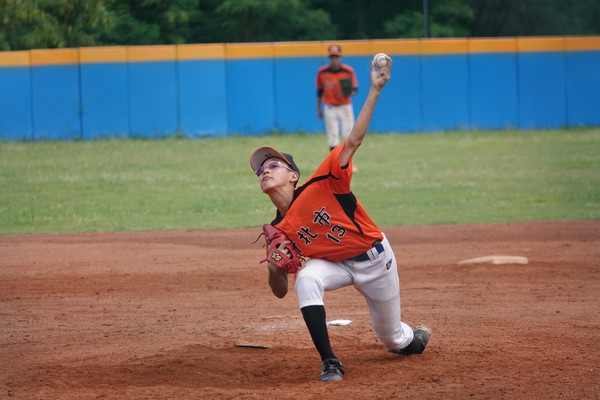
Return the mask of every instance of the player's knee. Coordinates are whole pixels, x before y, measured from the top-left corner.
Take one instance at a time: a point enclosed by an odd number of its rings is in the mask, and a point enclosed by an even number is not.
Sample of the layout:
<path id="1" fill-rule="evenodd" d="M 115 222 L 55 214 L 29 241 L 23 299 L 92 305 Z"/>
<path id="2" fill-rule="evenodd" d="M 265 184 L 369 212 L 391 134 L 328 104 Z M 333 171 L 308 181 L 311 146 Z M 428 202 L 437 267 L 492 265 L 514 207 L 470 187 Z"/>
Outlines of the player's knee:
<path id="1" fill-rule="evenodd" d="M 296 290 L 301 290 L 314 291 L 312 290 L 322 291 L 322 284 L 320 280 L 316 277 L 312 275 L 308 274 L 299 274 L 295 284 Z"/>
<path id="2" fill-rule="evenodd" d="M 295 288 L 298 298 L 301 302 L 311 300 L 322 300 L 324 291 L 323 286 L 320 280 L 313 276 L 309 274 L 299 274 L 295 284 Z"/>

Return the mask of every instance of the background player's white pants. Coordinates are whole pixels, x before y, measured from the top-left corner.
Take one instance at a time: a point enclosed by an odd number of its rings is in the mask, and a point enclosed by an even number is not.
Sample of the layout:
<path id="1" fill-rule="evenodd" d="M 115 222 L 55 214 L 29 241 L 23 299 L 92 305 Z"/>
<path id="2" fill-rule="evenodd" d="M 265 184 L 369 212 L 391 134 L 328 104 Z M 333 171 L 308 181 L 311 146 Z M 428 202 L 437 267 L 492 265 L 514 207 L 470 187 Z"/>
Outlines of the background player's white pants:
<path id="1" fill-rule="evenodd" d="M 413 338 L 413 330 L 406 324 L 401 321 L 400 290 L 395 256 L 386 238 L 383 239 L 384 251 L 378 255 L 376 251 L 371 250 L 371 260 L 359 262 L 353 261 L 344 261 L 336 263 L 321 259 L 310 259 L 298 274 L 295 287 L 299 302 L 300 308 L 313 305 L 324 305 L 323 297 L 325 291 L 329 291 L 352 285 L 363 295 L 367 302 L 373 328 L 381 342 L 390 349 L 401 349 L 409 345 Z"/>
<path id="2" fill-rule="evenodd" d="M 327 136 L 328 144 L 330 148 L 335 147 L 341 143 L 340 137 L 341 135 L 342 140 L 346 139 L 355 122 L 353 108 L 352 104 L 348 104 L 337 106 L 333 106 L 325 103 L 324 108 L 324 119 Z"/>

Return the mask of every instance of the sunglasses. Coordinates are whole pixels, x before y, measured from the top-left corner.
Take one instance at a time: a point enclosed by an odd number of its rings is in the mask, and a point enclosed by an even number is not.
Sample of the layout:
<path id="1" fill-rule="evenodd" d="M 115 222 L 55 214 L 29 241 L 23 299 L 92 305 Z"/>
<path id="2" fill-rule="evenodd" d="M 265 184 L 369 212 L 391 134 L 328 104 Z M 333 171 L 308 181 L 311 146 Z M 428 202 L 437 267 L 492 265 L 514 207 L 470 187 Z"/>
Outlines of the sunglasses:
<path id="1" fill-rule="evenodd" d="M 255 175 L 260 176 L 267 168 L 271 170 L 275 169 L 279 167 L 282 167 L 286 169 L 291 172 L 295 172 L 284 163 L 280 161 L 274 161 L 272 162 L 271 162 L 266 165 L 260 167 L 255 171 Z"/>

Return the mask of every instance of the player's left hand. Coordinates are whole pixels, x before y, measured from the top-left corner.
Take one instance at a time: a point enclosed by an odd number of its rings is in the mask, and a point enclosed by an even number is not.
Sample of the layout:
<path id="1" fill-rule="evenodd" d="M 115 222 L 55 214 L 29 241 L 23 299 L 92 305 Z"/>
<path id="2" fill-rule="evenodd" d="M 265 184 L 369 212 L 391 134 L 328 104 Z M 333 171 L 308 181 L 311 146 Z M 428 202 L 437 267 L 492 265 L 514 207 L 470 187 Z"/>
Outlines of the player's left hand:
<path id="1" fill-rule="evenodd" d="M 381 90 L 385 85 L 391 78 L 390 71 L 392 67 L 392 59 L 388 56 L 386 56 L 387 62 L 387 66 L 377 69 L 376 69 L 374 64 L 375 63 L 371 62 L 370 71 L 371 85 L 375 88 Z"/>

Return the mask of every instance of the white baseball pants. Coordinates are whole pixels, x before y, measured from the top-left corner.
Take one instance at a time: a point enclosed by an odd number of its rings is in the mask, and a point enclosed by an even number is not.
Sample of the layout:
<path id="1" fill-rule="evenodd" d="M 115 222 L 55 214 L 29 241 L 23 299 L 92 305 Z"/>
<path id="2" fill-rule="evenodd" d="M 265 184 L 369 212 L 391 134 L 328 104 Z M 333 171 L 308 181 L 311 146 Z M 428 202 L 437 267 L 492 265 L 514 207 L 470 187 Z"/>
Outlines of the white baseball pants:
<path id="1" fill-rule="evenodd" d="M 352 104 L 348 104 L 337 106 L 326 104 L 324 106 L 324 119 L 327 136 L 328 144 L 330 148 L 334 148 L 341 143 L 340 136 L 343 140 L 347 138 L 355 122 L 354 114 Z"/>
<path id="2" fill-rule="evenodd" d="M 385 237 L 383 241 L 384 251 L 378 254 L 376 250 L 369 250 L 370 259 L 366 261 L 356 261 L 348 260 L 336 263 L 321 259 L 310 259 L 298 274 L 295 286 L 300 308 L 317 305 L 324 305 L 324 292 L 333 290 L 352 285 L 361 293 L 366 300 L 372 321 L 372 326 L 379 340 L 390 349 L 402 349 L 409 345 L 413 338 L 413 329 L 401 320 L 400 290 L 396 259 L 388 241 Z"/>

